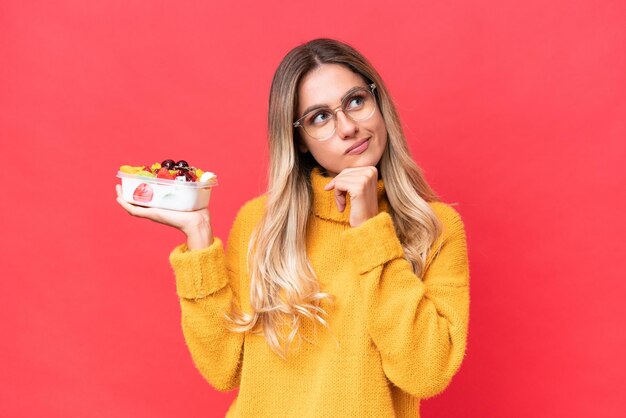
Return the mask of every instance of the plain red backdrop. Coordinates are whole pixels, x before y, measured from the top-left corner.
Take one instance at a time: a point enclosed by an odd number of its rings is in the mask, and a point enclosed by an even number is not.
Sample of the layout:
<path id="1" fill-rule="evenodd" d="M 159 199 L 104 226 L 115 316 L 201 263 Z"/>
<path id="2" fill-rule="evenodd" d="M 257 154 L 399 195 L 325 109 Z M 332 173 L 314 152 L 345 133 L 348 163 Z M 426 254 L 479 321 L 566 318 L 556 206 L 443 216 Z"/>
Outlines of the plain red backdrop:
<path id="1" fill-rule="evenodd" d="M 626 162 L 626 4 L 622 1 L 512 1 L 280 2 L 88 1 L 3 1 L 0 5 L 0 136 L 3 180 L 0 221 L 3 282 L 0 303 L 0 417 L 222 417 L 234 395 L 215 392 L 194 368 L 180 331 L 180 313 L 167 254 L 184 238 L 179 232 L 128 216 L 113 200 L 118 166 L 181 158 L 218 173 L 220 181 L 210 205 L 217 235 L 225 238 L 240 204 L 264 191 L 267 165 L 266 118 L 269 85 L 276 66 L 289 49 L 313 37 L 330 36 L 352 43 L 369 58 L 385 78 L 401 113 L 414 158 L 424 168 L 427 179 L 445 202 L 456 202 L 466 224 L 471 266 L 471 313 L 468 351 L 461 369 L 446 392 L 422 403 L 423 417 L 625 417 L 625 275 L 617 263 L 624 254 Z"/>

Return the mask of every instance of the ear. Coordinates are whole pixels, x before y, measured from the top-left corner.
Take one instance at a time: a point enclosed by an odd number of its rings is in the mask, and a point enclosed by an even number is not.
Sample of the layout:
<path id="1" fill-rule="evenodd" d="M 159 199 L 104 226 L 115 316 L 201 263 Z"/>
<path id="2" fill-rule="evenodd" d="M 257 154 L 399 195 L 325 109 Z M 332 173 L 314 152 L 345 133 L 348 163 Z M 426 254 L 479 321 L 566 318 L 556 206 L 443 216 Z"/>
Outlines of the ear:
<path id="1" fill-rule="evenodd" d="M 297 136 L 296 139 L 297 146 L 299 151 L 304 154 L 308 152 L 308 148 L 300 136 Z"/>

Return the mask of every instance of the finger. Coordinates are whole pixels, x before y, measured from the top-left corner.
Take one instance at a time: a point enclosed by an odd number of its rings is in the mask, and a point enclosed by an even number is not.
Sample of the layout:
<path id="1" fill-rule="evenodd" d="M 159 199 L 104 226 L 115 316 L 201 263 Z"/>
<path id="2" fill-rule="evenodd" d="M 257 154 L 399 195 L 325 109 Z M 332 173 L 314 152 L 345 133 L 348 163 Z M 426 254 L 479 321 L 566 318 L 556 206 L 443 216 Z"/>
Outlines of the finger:
<path id="1" fill-rule="evenodd" d="M 334 188 L 335 192 L 339 191 L 343 193 L 347 193 L 350 194 L 350 191 L 354 189 L 357 186 L 363 182 L 361 178 L 347 175 L 343 177 L 336 180 L 334 184 Z"/>
<path id="2" fill-rule="evenodd" d="M 117 184 L 116 187 L 117 198 L 116 199 L 119 204 L 129 213 L 134 216 L 145 216 L 146 208 L 139 207 L 131 204 L 123 199 L 121 185 Z"/>
<path id="3" fill-rule="evenodd" d="M 357 179 L 365 177 L 367 179 L 373 179 L 378 180 L 378 171 L 376 167 L 372 166 L 366 166 L 362 167 L 357 167 L 347 168 L 341 171 L 335 178 L 352 179 Z"/>
<path id="4" fill-rule="evenodd" d="M 348 182 L 355 183 L 364 183 L 372 181 L 377 181 L 377 170 L 373 167 L 366 167 L 357 170 L 355 169 L 351 171 L 345 173 L 342 177 L 343 180 Z"/>
<path id="5" fill-rule="evenodd" d="M 146 217 L 148 210 L 147 208 L 144 208 L 133 205 L 125 201 L 122 197 L 118 197 L 116 200 L 128 213 L 134 216 L 141 217 Z"/>
<path id="6" fill-rule="evenodd" d="M 324 188 L 326 190 L 330 190 L 334 188 L 335 179 L 331 180 Z"/>
<path id="7" fill-rule="evenodd" d="M 127 202 L 120 196 L 119 195 L 116 199 L 117 203 L 128 212 L 132 214 L 134 214 L 132 212 L 134 211 L 134 207 Z"/>
<path id="8" fill-rule="evenodd" d="M 339 212 L 343 212 L 346 206 L 346 192 L 335 188 L 334 194 L 337 207 L 339 211 Z"/>

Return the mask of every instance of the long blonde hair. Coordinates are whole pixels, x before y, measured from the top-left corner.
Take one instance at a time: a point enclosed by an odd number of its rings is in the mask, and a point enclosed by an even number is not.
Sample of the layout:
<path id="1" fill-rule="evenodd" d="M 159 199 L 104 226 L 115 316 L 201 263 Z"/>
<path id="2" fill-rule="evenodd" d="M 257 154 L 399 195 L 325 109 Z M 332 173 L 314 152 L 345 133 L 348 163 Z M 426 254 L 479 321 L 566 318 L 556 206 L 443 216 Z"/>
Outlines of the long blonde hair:
<path id="1" fill-rule="evenodd" d="M 317 39 L 292 49 L 280 63 L 272 81 L 269 104 L 268 127 L 270 164 L 266 211 L 251 237 L 248 252 L 248 267 L 251 275 L 250 296 L 251 313 L 242 313 L 235 307 L 227 317 L 231 331 L 262 333 L 273 351 L 285 359 L 289 347 L 298 334 L 302 319 L 308 319 L 328 326 L 323 317 L 327 314 L 320 306 L 321 299 L 332 301 L 332 296 L 321 292 L 316 276 L 306 254 L 306 230 L 312 204 L 311 170 L 317 164 L 310 154 L 298 152 L 293 123 L 298 102 L 298 88 L 301 79 L 314 68 L 324 64 L 340 64 L 359 75 L 368 83 L 375 83 L 378 105 L 387 127 L 388 141 L 379 165 L 396 232 L 402 244 L 405 256 L 418 277 L 422 276 L 430 247 L 441 233 L 441 225 L 427 202 L 440 200 L 424 179 L 422 172 L 411 157 L 395 107 L 380 76 L 368 61 L 350 45 L 332 39 Z"/>

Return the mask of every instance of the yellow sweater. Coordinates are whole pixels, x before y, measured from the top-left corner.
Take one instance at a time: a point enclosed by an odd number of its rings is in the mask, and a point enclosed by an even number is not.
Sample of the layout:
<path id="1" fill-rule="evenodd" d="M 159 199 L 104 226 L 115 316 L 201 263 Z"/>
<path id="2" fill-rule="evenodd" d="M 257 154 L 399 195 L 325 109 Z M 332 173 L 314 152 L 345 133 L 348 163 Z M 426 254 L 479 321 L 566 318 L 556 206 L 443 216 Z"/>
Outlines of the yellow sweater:
<path id="1" fill-rule="evenodd" d="M 265 418 L 292 417 L 419 417 L 419 400 L 433 396 L 445 389 L 460 366 L 465 353 L 469 310 L 469 274 L 465 230 L 460 216 L 452 207 L 440 202 L 429 203 L 444 226 L 444 233 L 433 245 L 439 252 L 432 251 L 424 277 L 414 275 L 394 231 L 382 182 L 378 185 L 380 213 L 354 229 L 349 224 L 350 204 L 342 214 L 336 208 L 332 191 L 324 191 L 323 187 L 331 180 L 314 171 L 311 178 L 314 191 L 313 211 L 308 229 L 307 253 L 323 292 L 328 292 L 336 297 L 335 303 L 321 303 L 328 313 L 329 330 L 318 325 L 314 332 L 309 320 L 303 323 L 303 336 L 314 340 L 314 344 L 305 342 L 284 361 L 271 350 L 262 335 L 231 333 L 224 328 L 223 315 L 230 308 L 231 298 L 238 298 L 244 312 L 251 312 L 249 301 L 249 277 L 246 272 L 246 253 L 250 235 L 265 209 L 265 197 L 256 198 L 243 206 L 237 216 L 228 241 L 227 253 L 218 237 L 208 249 L 187 251 L 185 243 L 175 248 L 170 257 L 182 310 L 182 329 L 195 366 L 213 387 L 223 392 L 239 387 L 238 397 L 227 412 L 227 417 Z"/>

